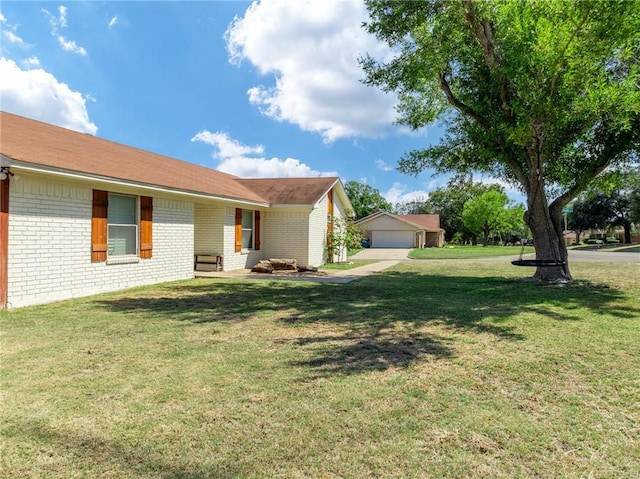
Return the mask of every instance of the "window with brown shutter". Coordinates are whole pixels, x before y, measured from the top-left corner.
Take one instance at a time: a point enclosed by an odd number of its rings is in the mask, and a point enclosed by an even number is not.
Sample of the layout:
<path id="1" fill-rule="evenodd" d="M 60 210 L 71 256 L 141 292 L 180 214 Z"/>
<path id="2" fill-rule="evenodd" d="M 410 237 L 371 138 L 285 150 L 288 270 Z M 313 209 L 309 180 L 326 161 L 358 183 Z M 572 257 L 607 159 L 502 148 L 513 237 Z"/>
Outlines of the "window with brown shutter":
<path id="1" fill-rule="evenodd" d="M 92 221 L 92 239 L 91 262 L 97 262 L 106 261 L 107 257 L 107 241 L 108 209 L 108 192 L 101 190 L 93 190 Z"/>
<path id="2" fill-rule="evenodd" d="M 153 197 L 141 196 L 140 199 L 140 258 L 146 259 L 152 257 L 152 225 Z"/>
<path id="3" fill-rule="evenodd" d="M 153 197 L 139 196 L 140 218 L 138 222 L 137 203 L 139 197 L 111 193 L 101 190 L 93 190 L 92 217 L 92 249 L 91 258 L 92 262 L 100 262 L 107 261 L 108 256 L 135 256 L 137 251 L 140 258 L 152 258 L 153 210 Z M 113 200 L 110 215 L 109 206 L 109 197 Z"/>
<path id="4" fill-rule="evenodd" d="M 241 252 L 242 248 L 242 208 L 236 208 L 235 213 L 235 252 Z"/>

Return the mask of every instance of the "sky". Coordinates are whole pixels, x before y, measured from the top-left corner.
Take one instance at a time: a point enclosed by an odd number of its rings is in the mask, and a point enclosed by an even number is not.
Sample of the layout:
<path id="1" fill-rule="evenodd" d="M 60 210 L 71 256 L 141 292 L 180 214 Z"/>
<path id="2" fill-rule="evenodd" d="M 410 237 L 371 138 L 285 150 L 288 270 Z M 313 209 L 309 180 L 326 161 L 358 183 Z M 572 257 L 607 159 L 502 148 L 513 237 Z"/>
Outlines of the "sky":
<path id="1" fill-rule="evenodd" d="M 362 83 L 364 75 L 358 59 L 368 54 L 376 58 L 388 58 L 390 51 L 361 27 L 368 14 L 361 0 L 162 1 L 32 2 L 2 0 L 0 7 L 0 109 L 243 177 L 282 177 L 339 176 L 343 182 L 358 181 L 374 187 L 392 204 L 428 198 L 429 192 L 446 185 L 448 177 L 426 171 L 417 177 L 400 174 L 395 167 L 403 153 L 438 143 L 442 130 L 433 125 L 414 132 L 395 124 L 397 97 Z M 490 177 L 475 180 L 493 182 Z M 517 192 L 507 191 L 517 200 Z"/>

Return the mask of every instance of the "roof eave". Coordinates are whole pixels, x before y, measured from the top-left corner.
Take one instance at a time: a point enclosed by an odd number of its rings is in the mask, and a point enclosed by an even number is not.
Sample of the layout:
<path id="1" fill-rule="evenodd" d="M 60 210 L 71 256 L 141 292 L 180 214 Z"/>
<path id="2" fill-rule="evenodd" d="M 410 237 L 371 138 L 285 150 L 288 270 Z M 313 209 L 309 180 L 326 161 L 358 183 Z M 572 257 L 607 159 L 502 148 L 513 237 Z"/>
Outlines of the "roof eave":
<path id="1" fill-rule="evenodd" d="M 228 202 L 254 206 L 267 207 L 272 206 L 267 202 L 261 202 L 252 200 L 221 195 L 215 195 L 204 192 L 185 190 L 164 186 L 125 180 L 117 178 L 97 175 L 92 175 L 87 173 L 50 167 L 45 167 L 41 165 L 34 165 L 10 158 L 2 154 L 3 162 L 6 157 L 12 167 L 20 170 L 62 177 L 64 178 L 119 185 L 130 187 L 143 188 L 149 190 L 169 193 L 194 198 L 224 201 Z"/>

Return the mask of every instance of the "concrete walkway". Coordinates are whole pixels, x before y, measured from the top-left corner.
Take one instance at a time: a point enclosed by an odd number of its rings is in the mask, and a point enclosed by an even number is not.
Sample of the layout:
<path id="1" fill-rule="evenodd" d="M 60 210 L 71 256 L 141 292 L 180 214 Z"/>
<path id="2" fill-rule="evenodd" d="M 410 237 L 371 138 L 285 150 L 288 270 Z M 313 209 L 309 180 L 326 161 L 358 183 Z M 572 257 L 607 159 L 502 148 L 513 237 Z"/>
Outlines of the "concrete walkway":
<path id="1" fill-rule="evenodd" d="M 375 261 L 384 260 L 412 260 L 407 256 L 411 250 L 410 248 L 365 248 L 349 258 L 349 259 L 356 260 L 377 260 Z"/>
<path id="2" fill-rule="evenodd" d="M 196 272 L 195 277 L 238 279 L 303 281 L 323 283 L 349 283 L 362 277 L 382 271 L 398 263 L 398 260 L 383 260 L 347 270 L 324 270 L 316 273 L 310 272 L 299 273 L 295 272 L 282 272 L 270 274 L 260 273 L 254 273 L 249 270 L 240 270 L 224 272 Z"/>

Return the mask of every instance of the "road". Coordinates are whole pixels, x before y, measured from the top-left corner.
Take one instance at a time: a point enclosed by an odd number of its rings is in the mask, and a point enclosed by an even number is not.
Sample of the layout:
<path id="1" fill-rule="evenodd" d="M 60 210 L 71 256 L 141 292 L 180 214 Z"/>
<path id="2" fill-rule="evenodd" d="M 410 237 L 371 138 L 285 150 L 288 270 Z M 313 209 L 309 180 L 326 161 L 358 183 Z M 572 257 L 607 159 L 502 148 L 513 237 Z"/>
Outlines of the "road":
<path id="1" fill-rule="evenodd" d="M 602 251 L 580 250 L 569 250 L 569 261 L 580 262 L 625 262 L 640 263 L 640 253 L 636 252 L 620 252 Z M 410 260 L 407 255 L 411 249 L 406 248 L 367 248 L 350 257 L 351 259 L 362 260 Z M 504 256 L 500 257 L 482 258 L 488 260 L 505 260 Z M 512 259 L 516 259 L 518 255 L 511 254 L 507 256 Z M 533 258 L 533 255 L 525 255 L 524 258 Z"/>

